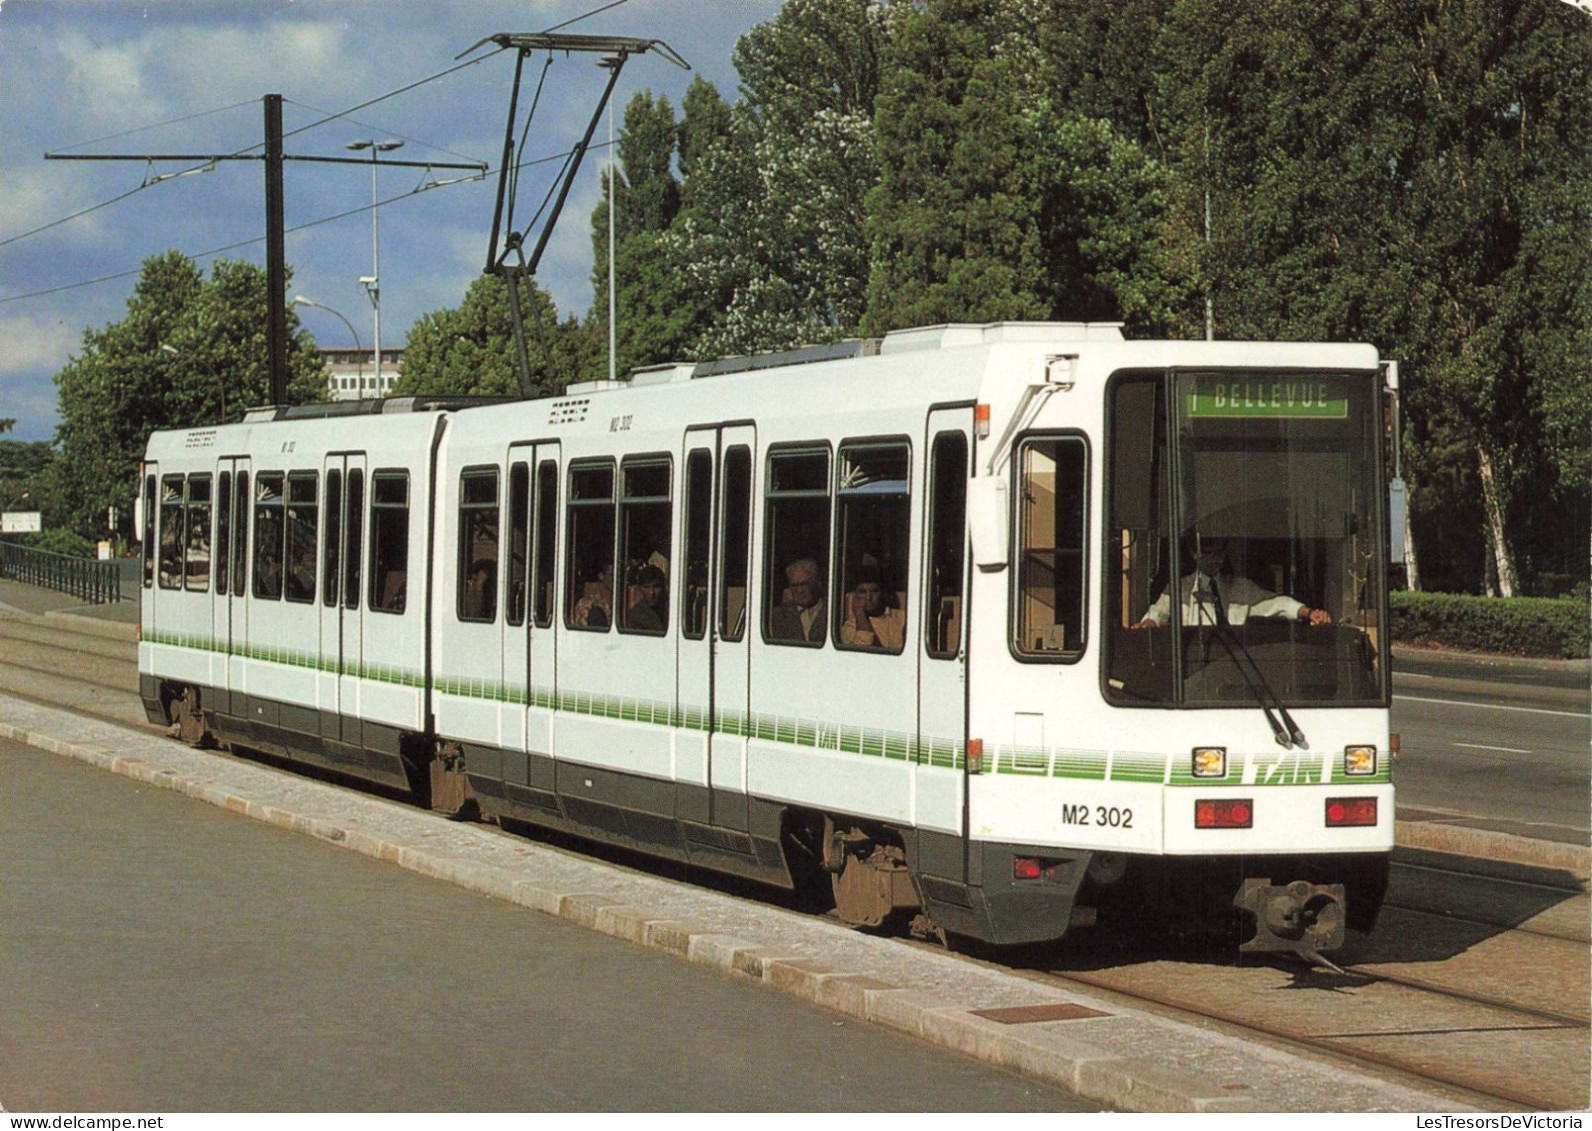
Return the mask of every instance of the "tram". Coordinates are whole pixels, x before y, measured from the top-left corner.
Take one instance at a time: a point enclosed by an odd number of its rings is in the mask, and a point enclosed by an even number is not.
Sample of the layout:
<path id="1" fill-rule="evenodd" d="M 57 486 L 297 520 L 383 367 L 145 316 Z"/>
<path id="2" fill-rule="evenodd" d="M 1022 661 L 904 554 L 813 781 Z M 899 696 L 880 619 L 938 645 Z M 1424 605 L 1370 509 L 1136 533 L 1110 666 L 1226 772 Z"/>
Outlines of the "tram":
<path id="1" fill-rule="evenodd" d="M 1244 924 L 1243 948 L 1317 953 L 1372 925 L 1384 894 L 1394 823 L 1385 568 L 1388 552 L 1383 405 L 1392 384 L 1370 345 L 1126 340 L 1115 324 L 997 324 L 935 326 L 783 354 L 653 368 L 531 401 L 412 398 L 253 410 L 239 424 L 155 432 L 141 468 L 141 693 L 148 715 L 194 742 L 226 741 L 412 792 L 439 809 L 546 827 L 785 887 L 820 887 L 844 922 L 875 927 L 913 917 L 939 931 L 1005 945 L 1058 939 L 1076 924 L 1204 917 Z"/>

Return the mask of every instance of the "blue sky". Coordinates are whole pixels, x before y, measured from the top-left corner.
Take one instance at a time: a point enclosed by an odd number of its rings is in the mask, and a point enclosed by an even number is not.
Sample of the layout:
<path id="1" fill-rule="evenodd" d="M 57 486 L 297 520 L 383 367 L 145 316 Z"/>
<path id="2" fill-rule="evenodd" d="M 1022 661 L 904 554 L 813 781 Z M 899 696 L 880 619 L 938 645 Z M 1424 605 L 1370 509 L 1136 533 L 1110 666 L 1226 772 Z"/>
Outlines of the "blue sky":
<path id="1" fill-rule="evenodd" d="M 44 160 L 44 153 L 230 153 L 262 142 L 264 93 L 283 95 L 287 153 L 346 157 L 349 141 L 403 139 L 397 159 L 499 162 L 513 59 L 506 53 L 294 136 L 291 132 L 454 66 L 454 56 L 494 32 L 538 32 L 604 6 L 599 0 L 0 0 L 0 416 L 17 418 L 14 440 L 51 439 L 56 421 L 53 376 L 80 347 L 84 330 L 120 319 L 143 259 L 175 247 L 209 270 L 210 251 L 264 236 L 262 163 L 239 160 L 151 185 L 116 203 L 33 234 L 29 233 L 193 164 Z M 421 313 L 457 304 L 484 264 L 496 188 L 495 180 L 419 191 L 425 171 L 394 168 L 379 173 L 379 211 L 383 344 L 398 345 Z M 370 346 L 373 312 L 358 277 L 371 274 L 370 169 L 291 162 L 284 175 L 290 289 L 342 312 Z M 562 30 L 663 39 L 693 66 L 689 73 L 650 53 L 628 61 L 616 93 L 618 109 L 641 88 L 666 94 L 676 108 L 694 73 L 711 80 L 728 100 L 737 94 L 731 51 L 740 34 L 776 13 L 781 0 L 627 0 Z M 590 223 L 604 150 L 589 156 L 538 274 L 563 314 L 584 313 L 592 301 Z M 579 138 L 604 79 L 591 55 L 572 55 L 553 64 L 526 156 L 562 154 Z M 324 346 L 350 345 L 348 327 L 326 312 L 301 307 L 298 316 Z M 521 185 L 521 202 L 540 203 L 555 164 Z M 264 264 L 263 242 L 220 253 Z M 352 215 L 295 232 L 293 228 L 352 210 Z M 71 285 L 124 272 L 127 276 L 86 286 Z M 525 68 L 529 83 L 541 69 L 538 59 Z"/>

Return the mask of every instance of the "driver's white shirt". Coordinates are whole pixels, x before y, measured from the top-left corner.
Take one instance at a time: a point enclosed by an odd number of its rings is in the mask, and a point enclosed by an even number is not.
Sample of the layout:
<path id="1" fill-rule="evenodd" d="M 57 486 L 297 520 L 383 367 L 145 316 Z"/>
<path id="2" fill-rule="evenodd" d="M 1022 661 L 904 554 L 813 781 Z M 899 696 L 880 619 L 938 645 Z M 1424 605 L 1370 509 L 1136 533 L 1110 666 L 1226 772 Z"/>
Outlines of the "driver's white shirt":
<path id="1" fill-rule="evenodd" d="M 1184 625 L 1211 624 L 1219 623 L 1215 604 L 1211 595 L 1213 585 L 1226 613 L 1228 623 L 1237 626 L 1250 617 L 1297 617 L 1304 604 L 1292 598 L 1268 591 L 1246 578 L 1232 575 L 1220 575 L 1214 578 L 1197 571 L 1184 576 L 1179 583 L 1182 599 L 1182 620 Z M 1149 608 L 1142 619 L 1157 625 L 1168 624 L 1170 608 L 1169 595 L 1164 592 Z"/>

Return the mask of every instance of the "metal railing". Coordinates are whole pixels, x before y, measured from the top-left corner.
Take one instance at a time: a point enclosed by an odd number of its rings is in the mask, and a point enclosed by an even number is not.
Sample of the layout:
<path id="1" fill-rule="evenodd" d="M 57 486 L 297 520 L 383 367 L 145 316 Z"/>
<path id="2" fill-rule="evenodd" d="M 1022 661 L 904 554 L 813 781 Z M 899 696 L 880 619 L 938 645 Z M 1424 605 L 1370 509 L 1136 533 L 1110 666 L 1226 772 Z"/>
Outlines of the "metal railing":
<path id="1" fill-rule="evenodd" d="M 122 564 L 115 560 L 101 561 L 56 553 L 0 542 L 0 577 L 64 592 L 91 603 L 110 603 L 121 600 Z"/>

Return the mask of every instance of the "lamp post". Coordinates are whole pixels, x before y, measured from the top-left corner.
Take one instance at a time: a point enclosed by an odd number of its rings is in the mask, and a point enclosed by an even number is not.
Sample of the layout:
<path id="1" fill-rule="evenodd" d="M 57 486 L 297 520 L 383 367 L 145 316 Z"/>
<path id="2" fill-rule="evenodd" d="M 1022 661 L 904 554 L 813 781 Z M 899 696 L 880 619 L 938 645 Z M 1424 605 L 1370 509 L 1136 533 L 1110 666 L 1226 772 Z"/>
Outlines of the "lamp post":
<path id="1" fill-rule="evenodd" d="M 373 307 L 374 327 L 374 380 L 376 395 L 382 395 L 382 368 L 380 322 L 379 244 L 377 178 L 377 170 L 380 152 L 389 152 L 402 147 L 404 142 L 400 140 L 379 141 L 369 139 L 346 144 L 346 149 L 353 151 L 369 150 L 371 158 L 372 208 L 372 272 L 370 276 L 360 278 L 360 282 L 364 285 Z"/>
<path id="2" fill-rule="evenodd" d="M 611 382 L 616 380 L 616 310 L 614 270 L 615 266 L 615 205 L 616 201 L 615 184 L 618 173 L 618 163 L 614 148 L 614 99 L 608 98 L 608 198 L 607 219 L 608 223 L 607 242 L 608 264 L 608 377 Z M 617 73 L 622 66 L 623 60 L 616 56 L 607 56 L 598 61 L 598 67 Z"/>
<path id="3" fill-rule="evenodd" d="M 349 330 L 354 341 L 356 356 L 362 352 L 357 333 L 351 322 L 340 312 L 330 307 L 301 295 L 296 295 L 290 301 L 290 306 L 306 306 L 320 309 L 332 314 L 341 320 Z M 356 399 L 362 398 L 363 392 L 363 373 L 362 360 L 357 363 L 358 367 L 359 395 Z"/>
<path id="4" fill-rule="evenodd" d="M 217 377 L 220 402 L 220 414 L 218 423 L 226 424 L 225 381 L 223 375 L 218 372 Z M 160 350 L 175 357 L 180 357 L 182 350 L 162 341 L 159 345 Z"/>

